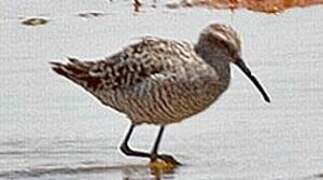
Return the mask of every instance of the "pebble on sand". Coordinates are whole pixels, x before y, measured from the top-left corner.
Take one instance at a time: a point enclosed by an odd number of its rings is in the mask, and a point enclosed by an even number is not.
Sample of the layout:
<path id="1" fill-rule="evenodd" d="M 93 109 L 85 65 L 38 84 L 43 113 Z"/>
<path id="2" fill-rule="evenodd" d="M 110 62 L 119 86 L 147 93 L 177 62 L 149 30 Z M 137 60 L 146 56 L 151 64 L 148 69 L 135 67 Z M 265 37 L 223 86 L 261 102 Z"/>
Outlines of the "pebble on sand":
<path id="1" fill-rule="evenodd" d="M 23 25 L 30 26 L 36 26 L 43 25 L 49 22 L 48 21 L 48 20 L 44 18 L 40 17 L 30 17 L 32 18 L 28 18 L 24 20 L 21 22 Z"/>
<path id="2" fill-rule="evenodd" d="M 104 13 L 102 12 L 96 11 L 93 11 L 89 12 L 81 12 L 76 15 L 83 18 L 92 18 L 102 16 L 104 16 Z"/>

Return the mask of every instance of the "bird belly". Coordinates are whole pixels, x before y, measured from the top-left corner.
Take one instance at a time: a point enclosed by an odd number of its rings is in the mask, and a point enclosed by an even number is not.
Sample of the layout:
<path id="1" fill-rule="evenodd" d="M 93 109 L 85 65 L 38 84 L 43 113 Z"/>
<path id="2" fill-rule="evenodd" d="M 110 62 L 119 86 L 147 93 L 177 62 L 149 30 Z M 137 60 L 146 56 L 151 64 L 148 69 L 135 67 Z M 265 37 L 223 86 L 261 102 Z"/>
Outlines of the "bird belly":
<path id="1" fill-rule="evenodd" d="M 124 106 L 124 111 L 128 116 L 133 123 L 138 124 L 142 124 L 142 123 L 163 125 L 173 123 L 179 122 L 204 110 L 210 106 L 222 93 L 226 88 L 222 88 L 217 85 L 208 82 L 208 84 L 201 85 L 197 86 L 192 85 L 184 87 L 178 86 L 160 88 L 156 87 L 153 87 L 148 91 L 140 95 L 138 92 L 135 96 L 125 98 L 123 102 Z"/>

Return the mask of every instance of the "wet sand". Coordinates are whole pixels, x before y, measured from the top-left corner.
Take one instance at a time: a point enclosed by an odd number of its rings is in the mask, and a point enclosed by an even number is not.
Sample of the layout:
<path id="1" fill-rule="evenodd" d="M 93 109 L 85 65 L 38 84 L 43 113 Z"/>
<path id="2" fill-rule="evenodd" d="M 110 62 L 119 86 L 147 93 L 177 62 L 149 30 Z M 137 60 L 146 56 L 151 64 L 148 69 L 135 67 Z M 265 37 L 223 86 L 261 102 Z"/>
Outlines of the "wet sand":
<path id="1" fill-rule="evenodd" d="M 240 10 L 233 14 L 228 11 L 214 11 L 200 8 L 169 10 L 157 4 L 157 9 L 145 7 L 144 11 L 136 14 L 128 2 L 121 1 L 110 3 L 103 1 L 42 1 L 33 0 L 29 1 L 0 1 L 0 8 L 0 85 L 0 179 L 122 179 L 156 179 L 147 166 L 148 161 L 136 158 L 126 158 L 119 152 L 118 147 L 129 124 L 125 116 L 103 106 L 85 91 L 51 71 L 48 62 L 54 60 L 63 60 L 67 56 L 77 57 L 85 59 L 99 59 L 117 51 L 139 37 L 147 35 L 195 41 L 201 29 L 211 22 L 222 22 L 233 26 L 240 33 L 243 40 L 243 57 L 253 71 L 266 87 L 272 98 L 272 104 L 265 104 L 258 93 L 243 75 L 233 66 L 233 78 L 229 90 L 212 106 L 206 111 L 179 124 L 170 125 L 166 129 L 161 146 L 161 152 L 174 154 L 184 165 L 169 174 L 161 175 L 160 179 L 293 179 L 300 180 L 318 179 L 317 175 L 323 173 L 323 78 L 322 74 L 323 60 L 323 10 L 319 7 L 291 10 L 279 15 L 268 15 Z M 135 148 L 149 150 L 157 131 L 157 127 L 145 125 L 136 129 L 131 144 Z M 49 20 L 47 24 L 40 26 L 25 26 L 20 22 L 30 16 L 43 17 Z M 79 13 L 90 12 L 102 12 L 104 16 L 96 16 L 88 18 L 80 17 Z"/>

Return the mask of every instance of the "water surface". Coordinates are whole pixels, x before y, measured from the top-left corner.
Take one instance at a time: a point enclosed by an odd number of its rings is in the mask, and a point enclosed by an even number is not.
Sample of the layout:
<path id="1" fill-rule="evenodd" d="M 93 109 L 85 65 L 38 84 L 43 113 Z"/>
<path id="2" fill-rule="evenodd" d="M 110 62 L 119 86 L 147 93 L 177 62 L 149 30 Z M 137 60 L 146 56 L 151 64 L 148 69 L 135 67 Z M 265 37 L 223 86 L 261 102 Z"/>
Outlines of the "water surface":
<path id="1" fill-rule="evenodd" d="M 167 127 L 161 146 L 161 152 L 170 152 L 186 165 L 176 169 L 174 173 L 161 176 L 161 179 L 294 179 L 316 179 L 315 175 L 323 173 L 323 78 L 322 74 L 323 60 L 323 12 L 321 7 L 291 10 L 279 15 L 266 15 L 240 10 L 233 14 L 228 11 L 215 11 L 199 8 L 189 9 L 167 10 L 158 3 L 157 10 L 146 6 L 143 12 L 136 14 L 131 11 L 131 7 L 127 1 L 109 3 L 105 1 L 79 1 L 74 0 L 60 1 L 47 0 L 13 1 L 5 0 L 0 2 L 0 86 L 0 179 L 128 179 L 152 179 L 156 177 L 150 175 L 146 160 L 125 157 L 117 150 L 129 122 L 125 116 L 105 107 L 79 87 L 53 73 L 47 63 L 52 60 L 62 60 L 67 56 L 79 57 L 85 59 L 97 59 L 116 52 L 133 40 L 144 35 L 152 35 L 169 38 L 196 41 L 199 31 L 211 22 L 222 22 L 233 26 L 240 33 L 243 40 L 243 57 L 257 76 L 263 83 L 272 97 L 272 104 L 265 104 L 258 93 L 243 75 L 234 66 L 232 84 L 227 92 L 208 110 L 181 123 Z M 131 145 L 140 149 L 150 149 L 158 128 L 151 126 L 143 126 L 136 129 Z M 49 18 L 49 23 L 42 26 L 30 27 L 21 24 L 22 19 L 31 16 L 39 16 Z M 88 11 L 103 12 L 103 16 L 85 18 L 77 15 Z"/>

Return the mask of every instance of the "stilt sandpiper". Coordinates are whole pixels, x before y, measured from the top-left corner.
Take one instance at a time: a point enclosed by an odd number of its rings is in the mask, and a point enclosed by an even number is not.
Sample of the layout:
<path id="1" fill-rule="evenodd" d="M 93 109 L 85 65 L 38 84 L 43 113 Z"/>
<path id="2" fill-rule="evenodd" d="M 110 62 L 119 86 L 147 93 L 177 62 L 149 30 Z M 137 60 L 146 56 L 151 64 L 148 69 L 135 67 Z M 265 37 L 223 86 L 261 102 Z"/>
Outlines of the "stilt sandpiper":
<path id="1" fill-rule="evenodd" d="M 265 101 L 270 102 L 270 98 L 252 73 L 241 58 L 241 43 L 238 34 L 231 27 L 220 24 L 211 24 L 201 31 L 198 42 L 194 44 L 188 42 L 171 40 L 152 37 L 144 37 L 138 42 L 126 47 L 121 51 L 115 54 L 100 60 L 92 61 L 81 61 L 74 58 L 70 58 L 68 63 L 51 62 L 54 71 L 78 84 L 97 98 L 105 105 L 113 108 L 118 111 L 127 115 L 131 122 L 131 125 L 120 148 L 123 153 L 130 156 L 136 156 L 149 158 L 153 161 L 160 159 L 164 161 L 177 164 L 178 163 L 172 156 L 158 153 L 159 144 L 166 125 L 173 123 L 177 123 L 208 108 L 228 88 L 230 81 L 230 63 L 237 65 L 255 85 L 263 96 Z M 151 153 L 134 150 L 128 146 L 128 142 L 135 127 L 135 126 L 145 123 L 159 125 L 160 129 Z"/>

